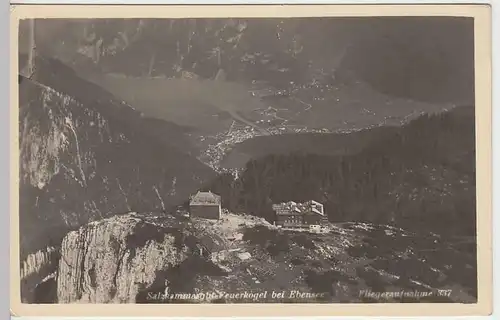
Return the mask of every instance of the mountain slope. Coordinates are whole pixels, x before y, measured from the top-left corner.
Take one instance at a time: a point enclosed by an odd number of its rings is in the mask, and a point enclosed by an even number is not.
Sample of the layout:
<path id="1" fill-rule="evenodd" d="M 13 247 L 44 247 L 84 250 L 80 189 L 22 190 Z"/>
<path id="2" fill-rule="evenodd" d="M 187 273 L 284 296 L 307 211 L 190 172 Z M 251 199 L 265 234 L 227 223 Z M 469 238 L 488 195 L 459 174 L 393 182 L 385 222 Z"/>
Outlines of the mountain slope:
<path id="1" fill-rule="evenodd" d="M 213 171 L 169 142 L 182 135 L 177 128 L 157 121 L 153 130 L 150 121 L 144 119 L 132 108 L 98 87 L 79 78 L 68 68 L 54 60 L 41 58 L 37 63 L 36 81 L 20 77 L 19 135 L 20 139 L 20 205 L 21 259 L 49 245 L 58 245 L 66 232 L 85 223 L 111 215 L 132 210 L 163 210 L 180 202 L 197 189 L 201 182 L 214 177 Z M 162 135 L 170 131 L 170 140 Z"/>
<path id="2" fill-rule="evenodd" d="M 82 77 L 95 83 L 132 105 L 148 117 L 166 120 L 191 129 L 189 144 L 196 145 L 190 153 L 199 155 L 202 160 L 217 170 L 238 167 L 250 157 L 236 153 L 227 163 L 219 163 L 225 152 L 237 142 L 268 132 L 274 133 L 351 131 L 383 124 L 400 124 L 405 119 L 423 112 L 434 112 L 473 100 L 473 38 L 471 34 L 471 20 L 456 18 L 407 18 L 403 19 L 389 18 L 366 19 L 352 18 L 319 19 L 305 18 L 281 19 L 129 19 L 37 20 L 37 50 L 58 57 L 75 68 Z M 233 130 L 233 123 L 253 127 Z"/>
<path id="3" fill-rule="evenodd" d="M 385 36 L 371 37 L 366 34 L 360 41 L 356 41 L 347 51 L 341 69 L 352 71 L 360 79 L 368 83 L 379 91 L 394 96 L 426 101 L 441 102 L 448 102 L 452 101 L 457 104 L 474 104 L 474 23 L 473 19 L 462 17 L 447 19 L 428 17 L 393 17 L 369 21 L 365 27 L 375 30 L 377 34 L 381 34 Z"/>
<path id="4" fill-rule="evenodd" d="M 214 78 L 222 68 L 230 81 L 245 82 L 252 80 L 265 81 L 276 87 L 288 87 L 290 81 L 300 84 L 310 83 L 312 79 L 324 76 L 329 80 L 348 81 L 350 73 L 389 95 L 430 102 L 472 103 L 474 95 L 473 20 L 459 17 L 380 17 L 376 18 L 299 18 L 277 19 L 46 19 L 37 21 L 37 49 L 86 70 L 94 69 L 131 76 L 162 75 L 179 77 L 185 71 L 192 72 L 203 78 Z M 27 25 L 21 24 L 20 41 L 22 50 L 26 35 Z"/>
<path id="5" fill-rule="evenodd" d="M 147 213 L 131 213 L 102 220 L 82 227 L 68 234 L 63 241 L 57 272 L 35 289 L 35 297 L 52 297 L 51 303 L 175 303 L 302 302 L 415 302 L 451 302 L 472 303 L 476 301 L 477 293 L 473 251 L 463 250 L 458 241 L 429 234 L 417 235 L 404 230 L 387 226 L 359 223 L 332 225 L 327 233 L 321 234 L 280 230 L 260 219 L 245 215 L 237 215 L 225 212 L 219 221 L 199 219 L 186 220 Z M 376 297 L 386 291 L 412 293 L 416 290 L 426 295 Z M 271 296 L 273 292 L 286 292 L 281 296 Z M 437 290 L 447 290 L 440 296 Z"/>
<path id="6" fill-rule="evenodd" d="M 248 162 L 245 169 L 236 180 L 230 175 L 223 175 L 206 187 L 222 195 L 224 206 L 232 210 L 250 213 L 274 221 L 271 204 L 290 200 L 303 201 L 314 199 L 323 203 L 331 221 L 368 221 L 385 224 L 389 223 L 405 227 L 441 233 L 456 233 L 475 234 L 475 150 L 474 107 L 457 107 L 449 112 L 433 115 L 425 115 L 400 128 L 379 128 L 376 132 L 368 129 L 366 133 L 379 134 L 379 138 L 371 137 L 371 141 L 357 152 L 340 156 L 328 155 L 328 151 L 308 149 L 306 153 L 272 154 Z M 331 149 L 335 150 L 339 147 L 332 144 Z"/>

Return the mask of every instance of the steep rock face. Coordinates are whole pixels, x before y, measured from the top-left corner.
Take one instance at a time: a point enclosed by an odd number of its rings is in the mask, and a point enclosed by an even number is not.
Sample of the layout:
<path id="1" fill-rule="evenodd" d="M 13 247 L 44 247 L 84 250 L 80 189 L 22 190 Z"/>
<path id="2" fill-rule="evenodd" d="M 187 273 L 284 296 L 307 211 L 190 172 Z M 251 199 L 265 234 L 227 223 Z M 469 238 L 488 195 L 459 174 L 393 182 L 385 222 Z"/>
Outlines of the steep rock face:
<path id="1" fill-rule="evenodd" d="M 21 277 L 26 277 L 34 273 L 39 272 L 41 267 L 42 267 L 46 264 L 51 260 L 53 256 L 57 255 L 57 250 L 53 247 L 49 247 L 45 250 L 40 250 L 35 253 L 28 255 L 27 259 L 22 263 L 21 268 Z"/>
<path id="2" fill-rule="evenodd" d="M 57 281 L 58 303 L 76 302 L 107 303 L 113 302 L 134 303 L 141 286 L 153 284 L 157 271 L 179 263 L 187 257 L 185 247 L 176 245 L 176 240 L 180 235 L 175 228 L 171 229 L 146 222 L 134 214 L 130 214 L 92 223 L 76 231 L 70 232 L 64 239 L 61 249 L 61 258 L 59 264 L 59 276 Z M 156 234 L 150 234 L 153 229 Z"/>
<path id="3" fill-rule="evenodd" d="M 46 249 L 42 249 L 34 253 L 28 255 L 24 261 L 21 261 L 21 295 L 23 302 L 30 302 L 36 300 L 36 286 L 44 281 L 45 277 L 56 269 L 59 261 L 59 252 L 58 248 L 52 247 L 47 247 Z"/>
<path id="4" fill-rule="evenodd" d="M 69 230 L 77 228 L 83 224 L 115 214 L 132 210 L 164 210 L 179 203 L 198 188 L 201 183 L 214 176 L 213 171 L 188 154 L 175 147 L 163 133 L 168 132 L 173 140 L 182 135 L 175 127 L 159 131 L 164 124 L 156 123 L 153 129 L 133 108 L 115 99 L 108 93 L 80 79 L 68 69 L 54 61 L 40 59 L 34 81 L 20 77 L 19 137 L 20 159 L 20 227 L 21 261 L 26 260 L 28 255 L 51 246 L 58 247 L 62 238 Z M 155 130 L 163 134 L 161 138 Z"/>
<path id="5" fill-rule="evenodd" d="M 215 272 L 224 273 L 222 269 L 210 260 L 210 254 L 226 247 L 238 234 L 239 225 L 268 225 L 265 221 L 250 216 L 245 219 L 235 218 L 230 222 L 214 224 L 208 221 L 196 221 L 192 222 L 181 217 L 162 215 L 129 213 L 91 223 L 67 234 L 62 243 L 57 278 L 57 303 L 89 302 L 94 303 L 131 303 L 140 302 L 148 297 L 148 293 L 158 293 L 182 291 L 194 283 L 197 277 Z"/>

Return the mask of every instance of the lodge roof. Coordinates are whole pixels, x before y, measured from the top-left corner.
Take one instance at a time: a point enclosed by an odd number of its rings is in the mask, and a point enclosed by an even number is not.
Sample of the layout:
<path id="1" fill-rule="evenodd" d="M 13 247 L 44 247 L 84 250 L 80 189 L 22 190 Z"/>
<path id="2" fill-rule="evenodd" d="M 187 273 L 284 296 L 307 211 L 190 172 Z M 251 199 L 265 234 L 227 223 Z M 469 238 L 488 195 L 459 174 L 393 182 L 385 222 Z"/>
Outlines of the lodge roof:
<path id="1" fill-rule="evenodd" d="M 191 197 L 190 201 L 190 205 L 220 205 L 221 203 L 221 197 L 209 191 L 208 192 L 204 192 L 198 191 L 195 195 Z"/>
<path id="2" fill-rule="evenodd" d="M 323 205 L 319 202 L 312 200 L 302 203 L 297 203 L 293 201 L 290 201 L 278 204 L 273 204 L 273 210 L 275 210 L 278 215 L 287 215 L 302 214 L 313 213 L 324 216 Z"/>

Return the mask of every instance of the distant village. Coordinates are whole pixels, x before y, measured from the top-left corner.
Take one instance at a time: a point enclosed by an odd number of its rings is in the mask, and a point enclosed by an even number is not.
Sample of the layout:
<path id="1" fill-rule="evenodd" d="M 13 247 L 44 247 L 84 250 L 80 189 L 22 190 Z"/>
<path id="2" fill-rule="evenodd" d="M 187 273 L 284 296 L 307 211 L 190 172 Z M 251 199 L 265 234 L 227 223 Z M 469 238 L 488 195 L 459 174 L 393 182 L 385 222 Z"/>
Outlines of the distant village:
<path id="1" fill-rule="evenodd" d="M 274 225 L 279 228 L 294 229 L 306 229 L 317 232 L 325 231 L 326 226 L 328 223 L 328 219 L 325 213 L 323 204 L 313 200 L 310 200 L 302 203 L 291 201 L 275 204 L 272 207 L 275 213 Z M 190 218 L 200 218 L 216 220 L 221 219 L 222 213 L 222 200 L 220 196 L 210 191 L 199 191 L 189 199 L 189 214 Z"/>

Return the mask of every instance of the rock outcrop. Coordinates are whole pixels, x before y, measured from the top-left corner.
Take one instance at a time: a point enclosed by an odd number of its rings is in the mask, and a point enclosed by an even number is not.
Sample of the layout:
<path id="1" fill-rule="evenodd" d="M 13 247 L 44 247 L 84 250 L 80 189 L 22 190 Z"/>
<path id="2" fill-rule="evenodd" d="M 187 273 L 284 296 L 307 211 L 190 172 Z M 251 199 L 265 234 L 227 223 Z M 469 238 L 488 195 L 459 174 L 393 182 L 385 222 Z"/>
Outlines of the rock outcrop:
<path id="1" fill-rule="evenodd" d="M 30 302 L 36 300 L 35 295 L 36 287 L 39 283 L 43 282 L 45 277 L 52 272 L 57 269 L 57 265 L 59 261 L 59 249 L 54 247 L 48 247 L 28 255 L 25 260 L 21 261 L 21 295 L 23 302 Z"/>
<path id="2" fill-rule="evenodd" d="M 59 262 L 59 276 L 57 281 L 58 303 L 74 302 L 105 303 L 119 302 L 124 303 L 134 303 L 136 297 L 142 286 L 149 286 L 154 282 L 157 272 L 166 268 L 177 265 L 186 258 L 187 251 L 185 247 L 177 243 L 180 236 L 179 230 L 174 227 L 173 223 L 167 226 L 148 222 L 133 214 L 118 216 L 90 224 L 70 233 L 65 237 L 61 247 L 61 258 Z"/>
<path id="3" fill-rule="evenodd" d="M 185 293 L 184 283 L 196 282 L 196 277 L 208 274 L 224 274 L 224 270 L 213 261 L 214 254 L 228 247 L 236 232 L 244 226 L 268 225 L 265 221 L 252 217 L 239 218 L 233 215 L 218 222 L 201 220 L 193 222 L 179 217 L 129 213 L 91 223 L 67 234 L 61 245 L 61 254 L 58 266 L 57 289 L 57 303 L 133 303 L 148 299 L 148 294 L 162 294 L 167 291 Z"/>

